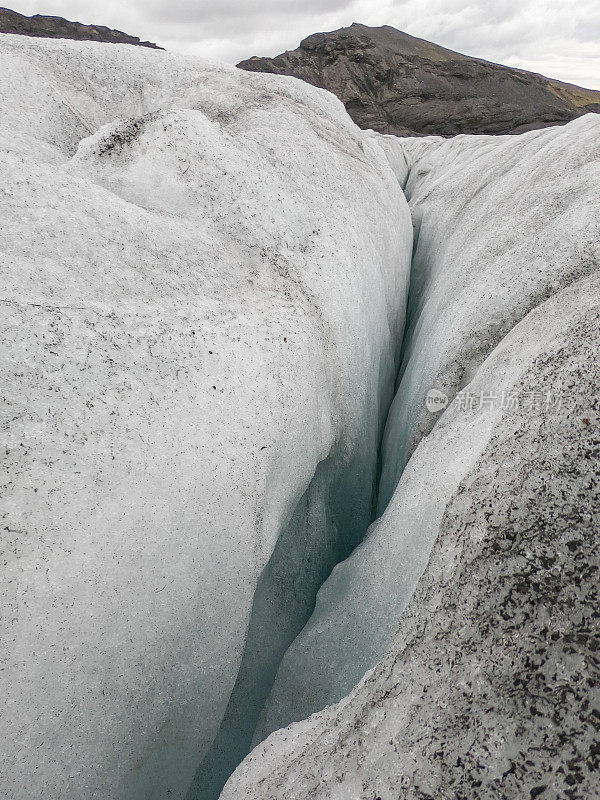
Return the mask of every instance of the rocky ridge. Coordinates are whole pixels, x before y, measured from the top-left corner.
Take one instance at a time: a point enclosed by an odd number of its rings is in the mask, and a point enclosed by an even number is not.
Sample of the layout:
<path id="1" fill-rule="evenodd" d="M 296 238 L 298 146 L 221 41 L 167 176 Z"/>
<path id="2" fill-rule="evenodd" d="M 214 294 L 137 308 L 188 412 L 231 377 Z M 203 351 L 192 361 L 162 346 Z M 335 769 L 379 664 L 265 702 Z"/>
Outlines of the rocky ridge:
<path id="1" fill-rule="evenodd" d="M 7 8 L 0 8 L 0 33 L 16 34 L 37 37 L 63 39 L 85 40 L 109 43 L 130 44 L 155 49 L 164 49 L 154 43 L 147 41 L 142 41 L 137 37 L 132 36 L 120 31 L 97 25 L 87 25 L 77 22 L 73 22 L 57 16 L 35 15 L 29 17 Z"/>
<path id="2" fill-rule="evenodd" d="M 253 57 L 238 64 L 240 68 L 252 71 L 290 75 L 332 92 L 343 101 L 349 114 L 361 128 L 401 136 L 434 134 L 448 136 L 464 133 L 479 134 L 500 134 L 513 133 L 565 123 L 591 111 L 600 111 L 600 92 L 586 89 L 522 70 L 510 68 L 460 54 L 387 26 L 376 28 L 354 23 L 351 27 L 325 33 L 316 33 L 303 40 L 298 48 L 271 58 Z"/>

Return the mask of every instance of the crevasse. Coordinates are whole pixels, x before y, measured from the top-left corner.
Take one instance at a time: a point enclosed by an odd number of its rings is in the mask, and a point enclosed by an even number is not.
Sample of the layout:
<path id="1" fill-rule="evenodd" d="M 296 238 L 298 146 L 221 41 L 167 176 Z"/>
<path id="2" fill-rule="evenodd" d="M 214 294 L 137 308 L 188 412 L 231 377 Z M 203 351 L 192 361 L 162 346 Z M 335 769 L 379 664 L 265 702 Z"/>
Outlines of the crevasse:
<path id="1" fill-rule="evenodd" d="M 343 700 L 311 718 L 276 734 L 254 751 L 230 782 L 222 797 L 411 797 L 452 795 L 458 786 L 471 794 L 519 796 L 578 783 L 583 797 L 597 796 L 597 772 L 586 758 L 597 724 L 587 713 L 595 663 L 588 650 L 590 619 L 594 618 L 597 485 L 590 468 L 598 454 L 596 347 L 598 324 L 598 116 L 588 115 L 567 126 L 515 136 L 402 141 L 412 163 L 407 190 L 418 234 L 412 267 L 413 291 L 399 390 L 387 425 L 389 452 L 401 444 L 397 462 L 410 457 L 387 508 L 349 558 L 337 566 L 320 591 L 314 613 L 284 657 L 263 718 L 262 735 L 346 695 Z M 449 398 L 445 411 L 430 414 L 423 397 L 432 388 Z M 581 573 L 581 564 L 590 566 L 575 597 L 569 575 Z M 556 689 L 557 674 L 574 702 L 568 704 Z M 384 457 L 384 463 L 393 490 L 394 463 Z M 563 736 L 566 729 L 577 729 L 575 744 Z M 559 720 L 550 737 L 545 719 Z"/>
<path id="2" fill-rule="evenodd" d="M 200 765 L 188 794 L 188 800 L 211 800 L 218 797 L 226 780 L 252 747 L 264 737 L 268 711 L 265 707 L 284 656 L 313 613 L 317 594 L 337 564 L 345 560 L 362 541 L 370 525 L 384 510 L 378 497 L 382 467 L 382 445 L 390 408 L 396 393 L 399 367 L 402 363 L 404 337 L 402 333 L 391 344 L 393 368 L 382 366 L 371 406 L 364 410 L 367 415 L 378 414 L 376 443 L 369 437 L 370 423 L 364 425 L 364 442 L 358 449 L 359 455 L 348 463 L 339 445 L 319 465 L 309 486 L 295 508 L 289 521 L 283 528 L 274 551 L 258 582 L 242 660 L 236 683 L 216 739 Z M 409 171 L 402 149 L 395 148 L 394 137 L 385 137 L 392 152 L 387 157 L 401 187 L 405 187 Z M 408 291 L 401 301 L 411 309 L 415 304 Z M 406 308 L 396 311 L 408 323 Z M 409 239 L 407 259 L 415 244 Z M 304 715 L 316 709 L 305 705 Z"/>
<path id="3" fill-rule="evenodd" d="M 318 466 L 313 478 L 281 532 L 271 558 L 261 574 L 254 597 L 252 612 L 239 673 L 220 728 L 212 746 L 200 764 L 187 796 L 187 800 L 212 800 L 218 797 L 225 781 L 261 737 L 259 723 L 284 655 L 313 613 L 318 592 L 336 565 L 346 559 L 360 543 L 377 514 L 381 444 L 389 410 L 394 394 L 402 341 L 401 336 L 390 342 L 390 358 L 383 361 L 370 404 L 365 410 L 367 420 L 363 427 L 362 442 L 356 449 L 357 455 L 349 461 L 340 442 Z M 378 421 L 374 429 L 372 424 L 373 414 Z M 405 313 L 402 307 L 397 313 L 403 318 Z"/>
<path id="4" fill-rule="evenodd" d="M 334 570 L 318 594 L 314 614 L 284 656 L 257 730 L 256 743 L 273 731 L 338 701 L 350 693 L 361 677 L 381 659 L 424 570 L 447 505 L 487 445 L 503 407 L 488 402 L 479 412 L 465 417 L 452 402 L 457 393 L 475 383 L 483 364 L 529 312 L 557 291 L 597 268 L 597 258 L 589 255 L 598 224 L 570 170 L 560 171 L 560 155 L 572 131 L 551 129 L 512 137 L 460 137 L 456 139 L 383 140 L 409 199 L 415 231 L 407 321 L 396 393 L 387 421 L 382 450 L 382 477 L 379 490 L 379 515 L 364 541 Z M 487 396 L 500 398 L 517 371 L 507 377 L 500 371 L 484 385 Z M 448 410 L 441 414 L 430 413 L 424 400 L 431 389 L 446 394 Z M 570 124 L 592 140 L 598 124 L 591 116 Z M 571 229 L 582 230 L 584 244 L 573 247 Z M 495 219 L 495 208 L 511 208 L 511 213 Z M 524 348 L 514 361 L 525 363 L 530 350 Z M 581 147 L 581 169 L 587 174 L 586 153 Z M 547 177 L 550 162 L 559 178 Z M 456 431 L 446 431 L 457 413 Z M 515 186 L 528 187 L 515 196 Z"/>

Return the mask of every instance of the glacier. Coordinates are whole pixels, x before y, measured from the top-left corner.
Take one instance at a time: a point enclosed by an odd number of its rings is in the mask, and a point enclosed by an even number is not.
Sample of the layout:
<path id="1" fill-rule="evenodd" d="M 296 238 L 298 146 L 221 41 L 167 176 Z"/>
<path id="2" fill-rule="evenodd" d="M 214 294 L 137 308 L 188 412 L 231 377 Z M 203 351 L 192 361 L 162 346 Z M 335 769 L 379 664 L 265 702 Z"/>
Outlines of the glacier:
<path id="1" fill-rule="evenodd" d="M 426 469 L 452 440 L 469 448 L 468 458 L 483 438 L 488 441 L 447 504 L 426 569 L 384 655 L 349 694 L 337 704 L 271 735 L 246 758 L 226 786 L 221 798 L 272 798 L 445 798 L 588 798 L 598 796 L 597 748 L 598 706 L 598 588 L 600 513 L 600 483 L 598 479 L 598 372 L 596 354 L 600 325 L 600 285 L 598 273 L 580 279 L 555 294 L 521 320 L 480 367 L 472 388 L 508 384 L 517 392 L 534 392 L 546 384 L 572 398 L 541 416 L 520 407 L 507 411 L 490 425 L 486 408 L 467 414 L 455 406 L 445 413 L 414 454 Z"/>
<path id="2" fill-rule="evenodd" d="M 508 381 L 498 373 L 480 381 L 480 366 L 529 312 L 566 287 L 599 270 L 600 253 L 598 188 L 600 184 L 600 116 L 590 114 L 567 126 L 514 136 L 405 139 L 380 137 L 409 200 L 415 232 L 409 307 L 397 391 L 389 414 L 382 449 L 382 472 L 379 490 L 379 518 L 362 544 L 338 567 L 320 591 L 314 615 L 284 657 L 255 738 L 256 743 L 272 731 L 341 700 L 382 657 L 430 556 L 445 510 L 467 474 L 475 467 L 502 417 L 501 398 L 515 392 L 516 364 Z M 441 416 L 428 410 L 425 396 L 433 389 L 447 396 L 450 410 L 458 393 L 483 394 L 487 401 L 478 421 L 463 413 L 463 428 L 448 439 L 431 438 Z M 530 349 L 521 353 L 524 369 Z M 548 393 L 553 386 L 546 384 L 539 391 Z"/>
<path id="3" fill-rule="evenodd" d="M 361 135 L 336 97 L 290 78 L 272 79 L 196 59 L 128 47 L 0 36 L 1 152 L 3 449 L 1 694 L 7 700 L 0 714 L 2 791 L 8 798 L 185 798 L 200 763 L 220 746 L 219 731 L 235 711 L 235 687 L 241 685 L 246 732 L 233 730 L 225 748 L 236 751 L 230 772 L 250 747 L 252 704 L 257 717 L 281 655 L 311 613 L 316 591 L 334 564 L 353 549 L 372 520 L 379 445 L 393 391 L 408 289 L 412 228 L 407 204 L 381 145 Z M 212 770 L 204 782 L 225 780 Z"/>
<path id="4" fill-rule="evenodd" d="M 518 323 L 482 364 L 472 382 L 473 391 L 506 385 L 515 393 L 534 392 L 547 385 L 566 397 L 546 414 L 532 414 L 531 408 L 513 408 L 491 420 L 487 407 L 466 415 L 457 405 L 450 408 L 415 451 L 416 467 L 436 469 L 448 449 L 465 448 L 469 465 L 445 509 L 425 571 L 383 656 L 341 702 L 272 734 L 248 756 L 223 789 L 222 800 L 327 797 L 331 799 L 457 797 L 481 800 L 547 797 L 581 799 L 598 796 L 597 743 L 600 662 L 597 653 L 600 508 L 597 345 L 600 333 L 600 282 L 598 273 L 583 277 L 555 293 Z"/>
<path id="5" fill-rule="evenodd" d="M 200 59 L 131 47 L 1 35 L 0 213 L 3 247 L 2 347 L 3 451 L 0 690 L 0 771 L 8 799 L 213 800 L 223 789 L 222 800 L 326 797 L 334 800 L 588 798 L 598 795 L 598 535 L 600 528 L 597 347 L 600 340 L 600 116 L 589 114 L 568 125 L 515 136 L 402 139 L 358 130 L 335 96 L 291 78 L 246 72 Z"/>
<path id="6" fill-rule="evenodd" d="M 600 339 L 600 116 L 590 115 L 565 127 L 516 137 L 397 140 L 385 144 L 410 203 L 415 229 L 415 244 L 402 365 L 385 432 L 379 518 L 350 558 L 338 565 L 319 592 L 315 613 L 284 656 L 254 739 L 259 745 L 235 772 L 222 793 L 223 800 L 246 798 L 407 798 L 589 798 L 598 794 L 597 756 L 599 596 L 600 459 L 597 346 Z M 432 388 L 448 398 L 446 407 L 429 409 L 425 399 Z"/>

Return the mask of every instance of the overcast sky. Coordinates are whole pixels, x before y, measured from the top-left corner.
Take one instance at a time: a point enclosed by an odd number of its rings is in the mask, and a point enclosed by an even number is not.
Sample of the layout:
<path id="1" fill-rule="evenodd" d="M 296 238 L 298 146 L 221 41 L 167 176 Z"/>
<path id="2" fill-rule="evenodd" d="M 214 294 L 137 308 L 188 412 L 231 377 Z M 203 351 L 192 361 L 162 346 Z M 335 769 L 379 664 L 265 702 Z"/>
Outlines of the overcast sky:
<path id="1" fill-rule="evenodd" d="M 273 56 L 287 49 L 295 49 L 302 38 L 314 32 L 331 30 L 357 22 L 372 25 L 387 24 L 458 51 L 512 66 L 517 66 L 600 90 L 600 1 L 595 0 L 143 0 L 94 2 L 90 0 L 3 0 L 14 10 L 27 14 L 54 14 L 85 23 L 103 24 L 158 43 L 168 49 L 233 62 L 255 55 Z"/>

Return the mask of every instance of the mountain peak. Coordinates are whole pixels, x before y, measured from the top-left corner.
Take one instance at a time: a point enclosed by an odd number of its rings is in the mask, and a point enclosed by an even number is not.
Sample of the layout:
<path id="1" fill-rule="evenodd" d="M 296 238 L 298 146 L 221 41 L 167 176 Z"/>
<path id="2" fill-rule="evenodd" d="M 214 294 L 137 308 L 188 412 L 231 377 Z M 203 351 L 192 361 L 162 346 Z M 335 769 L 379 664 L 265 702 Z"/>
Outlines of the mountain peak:
<path id="1" fill-rule="evenodd" d="M 504 134 L 565 123 L 587 112 L 600 110 L 600 92 L 576 87 L 532 73 L 499 65 L 458 53 L 389 26 L 371 27 L 355 22 L 350 26 L 329 32 L 316 33 L 304 39 L 297 49 L 272 58 L 254 57 L 237 65 L 242 69 L 290 75 L 331 91 L 343 101 L 349 114 L 360 127 L 397 135 L 437 134 L 447 136 L 463 133 L 481 133 Z"/>

